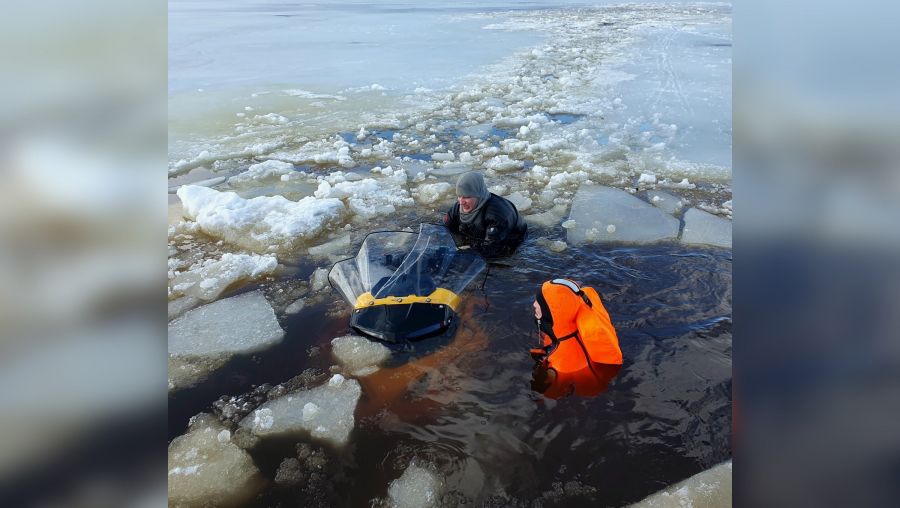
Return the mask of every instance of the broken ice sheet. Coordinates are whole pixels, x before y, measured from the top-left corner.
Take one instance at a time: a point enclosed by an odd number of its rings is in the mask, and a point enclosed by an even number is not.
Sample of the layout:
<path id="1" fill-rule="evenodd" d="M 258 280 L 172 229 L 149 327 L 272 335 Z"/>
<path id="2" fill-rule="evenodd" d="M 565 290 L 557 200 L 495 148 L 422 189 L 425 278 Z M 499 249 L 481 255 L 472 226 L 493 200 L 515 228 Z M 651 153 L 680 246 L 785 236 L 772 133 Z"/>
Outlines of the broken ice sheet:
<path id="1" fill-rule="evenodd" d="M 280 343 L 284 335 L 271 306 L 261 291 L 254 291 L 208 304 L 189 311 L 169 323 L 168 328 L 169 377 L 170 389 L 176 389 L 194 384 L 222 366 L 232 355 L 247 354 L 266 349 Z"/>
<path id="2" fill-rule="evenodd" d="M 679 230 L 679 221 L 663 211 L 619 189 L 595 185 L 583 185 L 576 194 L 569 217 L 575 221 L 575 227 L 567 230 L 567 243 L 574 245 L 604 241 L 646 243 L 676 238 Z"/>
<path id="3" fill-rule="evenodd" d="M 354 412 L 361 393 L 360 385 L 356 380 L 343 378 L 340 374 L 335 374 L 328 382 L 315 388 L 290 393 L 267 402 L 243 419 L 240 424 L 261 438 L 306 433 L 315 439 L 322 440 L 338 446 L 346 444 L 355 425 Z"/>

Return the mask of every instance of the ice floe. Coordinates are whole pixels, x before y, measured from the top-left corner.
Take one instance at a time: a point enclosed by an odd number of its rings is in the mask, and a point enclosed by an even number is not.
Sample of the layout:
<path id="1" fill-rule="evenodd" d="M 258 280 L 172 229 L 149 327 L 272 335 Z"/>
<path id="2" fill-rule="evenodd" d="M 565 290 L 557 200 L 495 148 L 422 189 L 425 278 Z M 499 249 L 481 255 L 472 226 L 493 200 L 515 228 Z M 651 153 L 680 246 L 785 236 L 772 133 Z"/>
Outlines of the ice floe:
<path id="1" fill-rule="evenodd" d="M 348 335 L 332 339 L 332 354 L 346 372 L 353 376 L 359 377 L 368 375 L 377 370 L 391 355 L 390 349 L 379 343 L 360 336 Z"/>
<path id="2" fill-rule="evenodd" d="M 253 353 L 276 345 L 284 338 L 284 332 L 278 323 L 273 310 L 261 292 L 255 291 L 207 304 L 187 312 L 168 323 L 169 386 L 170 390 L 180 389 L 194 384 L 223 365 L 234 355 Z"/>
<path id="3" fill-rule="evenodd" d="M 256 255 L 224 253 L 220 259 L 212 259 L 201 262 L 187 270 L 177 274 L 170 272 L 169 287 L 169 298 L 184 296 L 195 298 L 202 301 L 211 301 L 217 298 L 223 291 L 237 282 L 244 280 L 252 280 L 271 273 L 275 270 L 278 264 L 276 258 L 271 255 Z"/>
<path id="4" fill-rule="evenodd" d="M 632 505 L 631 508 L 680 508 L 684 507 L 699 508 L 716 508 L 732 505 L 732 461 L 730 460 L 697 474 L 675 485 L 671 486 Z"/>
<path id="5" fill-rule="evenodd" d="M 212 415 L 200 414 L 193 418 L 188 432 L 174 439 L 168 447 L 168 494 L 169 506 L 185 508 L 215 506 L 230 507 L 239 506 L 249 501 L 266 485 L 250 455 L 231 441 L 229 432 Z"/>
<path id="6" fill-rule="evenodd" d="M 233 192 L 221 192 L 208 188 L 188 185 L 180 188 L 177 193 L 182 202 L 185 215 L 196 222 L 202 231 L 212 236 L 259 253 L 291 251 L 301 241 L 319 234 L 322 230 L 339 219 L 346 210 L 340 199 L 307 197 L 295 202 L 279 196 L 244 199 Z"/>
<path id="7" fill-rule="evenodd" d="M 353 379 L 345 379 L 337 373 L 324 385 L 314 388 L 291 393 L 267 402 L 245 417 L 239 425 L 248 429 L 254 434 L 263 438 L 301 433 L 308 433 L 311 437 L 339 446 L 345 445 L 354 426 L 354 412 L 361 393 L 359 383 Z"/>
<path id="8" fill-rule="evenodd" d="M 694 208 L 685 211 L 684 220 L 685 223 L 681 238 L 682 243 L 695 244 L 703 244 L 727 248 L 732 248 L 732 223 L 728 220 Z"/>
<path id="9" fill-rule="evenodd" d="M 584 185 L 577 191 L 569 217 L 576 222 L 575 228 L 567 229 L 567 242 L 572 245 L 579 245 L 596 242 L 625 242 L 644 243 L 677 238 L 679 229 L 679 221 L 663 211 L 619 189 L 594 185 Z"/>
<path id="10" fill-rule="evenodd" d="M 284 333 L 275 316 L 274 311 L 260 290 L 217 301 L 189 311 L 168 324 L 168 350 L 170 355 L 181 356 L 207 356 L 223 354 L 245 354 L 261 350 L 276 344 L 282 340 Z"/>

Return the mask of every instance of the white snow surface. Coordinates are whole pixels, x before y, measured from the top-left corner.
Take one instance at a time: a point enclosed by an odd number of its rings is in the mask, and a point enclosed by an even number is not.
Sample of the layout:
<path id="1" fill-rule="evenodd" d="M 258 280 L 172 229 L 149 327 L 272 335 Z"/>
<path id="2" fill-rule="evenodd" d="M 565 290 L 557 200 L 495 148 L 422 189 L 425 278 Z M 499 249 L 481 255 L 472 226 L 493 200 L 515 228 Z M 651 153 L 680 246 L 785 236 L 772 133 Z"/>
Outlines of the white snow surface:
<path id="1" fill-rule="evenodd" d="M 243 419 L 240 425 L 251 430 L 255 434 L 264 438 L 304 433 L 309 433 L 312 438 L 329 442 L 337 446 L 345 445 L 355 424 L 354 413 L 361 391 L 359 383 L 353 379 L 346 379 L 339 383 L 328 382 L 321 386 L 308 390 L 293 392 L 265 403 L 252 414 Z M 259 423 L 254 420 L 261 411 L 264 419 Z"/>
<path id="2" fill-rule="evenodd" d="M 732 461 L 730 460 L 691 477 L 650 496 L 637 503 L 629 506 L 633 508 L 718 508 L 732 505 L 732 480 L 733 472 Z"/>
<path id="3" fill-rule="evenodd" d="M 177 193 L 182 202 L 185 216 L 197 222 L 204 233 L 256 252 L 288 252 L 295 248 L 299 241 L 313 237 L 342 217 L 345 211 L 343 203 L 338 199 L 324 197 L 320 199 L 307 197 L 295 202 L 280 196 L 266 197 L 262 196 L 244 200 L 233 192 L 221 192 L 203 187 L 187 185 L 180 188 Z"/>
<path id="4" fill-rule="evenodd" d="M 684 220 L 685 223 L 681 238 L 682 243 L 695 244 L 703 244 L 727 248 L 732 248 L 732 223 L 728 220 L 694 208 L 685 211 Z"/>
<path id="5" fill-rule="evenodd" d="M 220 506 L 236 506 L 251 499 L 264 487 L 265 483 L 249 454 L 227 439 L 221 439 L 227 431 L 212 415 L 203 414 L 193 417 L 191 427 L 187 433 L 174 439 L 168 447 L 168 498 L 170 506 L 191 507 Z"/>
<path id="6" fill-rule="evenodd" d="M 168 351 L 170 356 L 204 357 L 237 354 L 246 354 L 265 349 L 281 342 L 285 334 L 275 317 L 274 311 L 260 290 L 224 299 L 193 309 L 168 324 Z"/>
<path id="7" fill-rule="evenodd" d="M 198 266 L 177 274 L 169 280 L 169 297 L 189 296 L 207 302 L 216 299 L 226 288 L 239 281 L 248 279 L 252 280 L 273 272 L 277 266 L 277 260 L 273 255 L 238 254 L 226 253 L 218 260 L 212 259 L 204 261 Z"/>
<path id="8" fill-rule="evenodd" d="M 390 484 L 388 491 L 388 496 L 391 506 L 398 508 L 423 508 L 435 506 L 439 498 L 444 483 L 443 479 L 431 471 L 415 464 L 410 464 L 401 476 Z"/>
<path id="9" fill-rule="evenodd" d="M 679 229 L 679 221 L 663 211 L 619 189 L 594 185 L 583 185 L 576 194 L 569 217 L 576 222 L 575 227 L 567 229 L 567 242 L 572 245 L 580 245 L 597 242 L 615 242 L 646 243 L 677 238 Z"/>
<path id="10" fill-rule="evenodd" d="M 379 343 L 357 335 L 348 335 L 332 339 L 332 354 L 341 365 L 345 371 L 354 376 L 364 376 L 376 371 L 391 355 L 390 349 Z"/>

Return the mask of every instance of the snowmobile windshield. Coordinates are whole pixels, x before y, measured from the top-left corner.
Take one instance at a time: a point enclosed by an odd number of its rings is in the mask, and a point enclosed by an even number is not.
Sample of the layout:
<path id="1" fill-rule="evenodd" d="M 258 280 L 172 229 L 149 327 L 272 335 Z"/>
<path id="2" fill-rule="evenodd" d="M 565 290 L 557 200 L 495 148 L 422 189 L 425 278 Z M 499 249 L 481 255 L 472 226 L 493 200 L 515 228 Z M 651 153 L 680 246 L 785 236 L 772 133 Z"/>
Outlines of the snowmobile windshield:
<path id="1" fill-rule="evenodd" d="M 486 267 L 486 261 L 479 254 L 468 250 L 458 250 L 448 229 L 438 225 L 422 224 L 418 233 L 406 232 L 377 232 L 369 234 L 364 241 L 356 257 L 336 263 L 328 275 L 331 283 L 353 307 L 385 303 L 384 298 L 427 297 L 437 294 L 452 294 L 455 298 Z M 450 301 L 443 301 L 455 307 Z"/>

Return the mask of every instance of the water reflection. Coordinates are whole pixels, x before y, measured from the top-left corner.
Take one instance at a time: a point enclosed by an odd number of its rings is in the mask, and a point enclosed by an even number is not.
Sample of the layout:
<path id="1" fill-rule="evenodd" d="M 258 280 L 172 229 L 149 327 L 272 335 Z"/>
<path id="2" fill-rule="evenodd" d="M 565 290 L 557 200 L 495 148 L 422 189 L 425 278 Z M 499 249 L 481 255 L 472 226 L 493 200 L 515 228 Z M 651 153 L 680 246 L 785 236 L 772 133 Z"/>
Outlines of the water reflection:
<path id="1" fill-rule="evenodd" d="M 597 364 L 587 365 L 581 370 L 559 373 L 545 363 L 537 364 L 532 374 L 531 389 L 549 398 L 558 399 L 572 395 L 583 397 L 593 397 L 606 392 L 610 381 L 621 371 L 622 365 Z"/>

